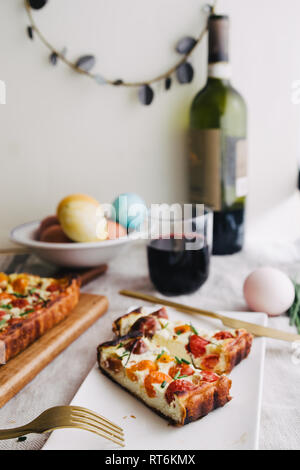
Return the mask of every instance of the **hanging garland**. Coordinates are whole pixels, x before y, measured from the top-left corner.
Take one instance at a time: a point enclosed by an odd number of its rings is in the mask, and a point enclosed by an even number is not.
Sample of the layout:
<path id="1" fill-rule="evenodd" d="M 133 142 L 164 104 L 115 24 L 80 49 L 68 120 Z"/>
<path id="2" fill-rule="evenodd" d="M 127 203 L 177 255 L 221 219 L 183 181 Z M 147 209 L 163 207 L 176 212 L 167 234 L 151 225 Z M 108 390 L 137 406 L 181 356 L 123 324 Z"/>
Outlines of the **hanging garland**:
<path id="1" fill-rule="evenodd" d="M 102 85 L 108 84 L 114 86 L 134 87 L 138 88 L 138 98 L 143 105 L 150 105 L 154 97 L 154 92 L 152 86 L 155 83 L 163 81 L 165 90 L 169 90 L 172 85 L 172 76 L 175 75 L 177 80 L 180 84 L 186 84 L 192 82 L 194 75 L 194 70 L 191 64 L 188 60 L 192 53 L 202 40 L 207 30 L 207 23 L 197 38 L 187 36 L 179 40 L 176 46 L 176 52 L 181 55 L 181 59 L 172 67 L 164 73 L 145 81 L 139 82 L 129 82 L 121 79 L 111 80 L 97 73 L 93 73 L 92 70 L 96 63 L 96 57 L 93 55 L 84 55 L 79 57 L 77 61 L 73 62 L 67 59 L 66 55 L 67 51 L 65 47 L 62 51 L 59 51 L 48 42 L 35 23 L 32 13 L 32 9 L 37 10 L 41 9 L 47 4 L 48 0 L 24 0 L 25 7 L 30 23 L 27 27 L 27 33 L 29 38 L 33 41 L 35 34 L 50 51 L 49 61 L 54 67 L 60 60 L 76 72 L 85 75 L 94 80 L 97 84 Z M 212 13 L 216 6 L 217 0 L 212 4 L 205 7 L 207 15 Z"/>

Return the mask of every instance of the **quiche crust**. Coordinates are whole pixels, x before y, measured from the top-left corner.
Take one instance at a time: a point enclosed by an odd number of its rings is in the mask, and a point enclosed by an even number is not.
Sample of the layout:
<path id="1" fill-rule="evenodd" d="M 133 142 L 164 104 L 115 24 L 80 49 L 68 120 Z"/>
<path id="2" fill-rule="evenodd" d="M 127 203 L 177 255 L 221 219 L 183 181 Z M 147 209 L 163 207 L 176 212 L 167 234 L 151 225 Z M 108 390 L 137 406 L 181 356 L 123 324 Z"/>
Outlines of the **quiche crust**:
<path id="1" fill-rule="evenodd" d="M 244 359 L 249 355 L 252 346 L 253 336 L 244 329 L 240 329 L 235 331 L 237 331 L 237 337 L 231 340 L 227 340 L 224 346 L 224 353 L 226 360 L 226 373 L 230 373 L 234 367 L 240 363 Z"/>
<path id="2" fill-rule="evenodd" d="M 189 423 L 197 420 L 205 416 L 213 410 L 223 406 L 229 401 L 231 400 L 229 393 L 231 386 L 231 380 L 224 375 L 222 375 L 217 382 L 206 384 L 205 388 L 199 390 L 194 392 L 187 392 L 185 397 L 180 397 L 183 403 L 185 410 L 185 414 L 183 422 L 181 424 L 185 425 Z"/>

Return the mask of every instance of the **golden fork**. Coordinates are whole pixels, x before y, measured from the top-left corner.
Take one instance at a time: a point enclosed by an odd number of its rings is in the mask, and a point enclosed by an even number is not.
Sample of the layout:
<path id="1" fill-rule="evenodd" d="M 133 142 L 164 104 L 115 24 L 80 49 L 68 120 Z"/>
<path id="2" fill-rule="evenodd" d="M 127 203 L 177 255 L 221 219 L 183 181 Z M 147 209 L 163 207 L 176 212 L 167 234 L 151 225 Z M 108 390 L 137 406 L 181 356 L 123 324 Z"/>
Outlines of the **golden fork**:
<path id="1" fill-rule="evenodd" d="M 0 430 L 0 440 L 9 439 L 23 436 L 30 433 L 46 433 L 56 429 L 69 428 L 77 428 L 92 432 L 105 438 L 123 447 L 124 447 L 124 434 L 122 428 L 107 419 L 88 409 L 76 406 L 56 406 L 46 410 L 32 421 L 25 425 L 20 427 L 2 430 Z"/>
<path id="2" fill-rule="evenodd" d="M 179 311 L 192 314 L 199 314 L 213 318 L 219 319 L 226 326 L 234 329 L 243 328 L 254 335 L 268 337 L 275 339 L 293 342 L 300 340 L 300 335 L 290 333 L 244 321 L 225 316 L 218 313 L 192 307 L 153 296 L 133 291 L 125 290 L 121 290 L 119 294 L 133 298 L 147 301 L 152 303 L 159 304 L 171 307 Z"/>

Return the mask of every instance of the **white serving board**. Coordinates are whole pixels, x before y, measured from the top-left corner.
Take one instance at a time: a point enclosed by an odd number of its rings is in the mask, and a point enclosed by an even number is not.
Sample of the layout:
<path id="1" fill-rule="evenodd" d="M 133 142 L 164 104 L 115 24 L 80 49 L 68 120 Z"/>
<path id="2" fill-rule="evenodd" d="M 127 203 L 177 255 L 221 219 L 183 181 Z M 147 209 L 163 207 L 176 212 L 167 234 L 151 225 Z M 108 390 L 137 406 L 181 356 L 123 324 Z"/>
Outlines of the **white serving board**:
<path id="1" fill-rule="evenodd" d="M 265 348 L 265 338 L 255 338 L 250 355 L 235 368 L 230 375 L 232 382 L 231 394 L 233 399 L 222 408 L 217 409 L 200 420 L 179 428 L 169 425 L 167 421 L 157 415 L 136 399 L 102 374 L 96 364 L 79 389 L 71 404 L 86 407 L 99 413 L 118 424 L 124 429 L 126 441 L 125 450 L 194 450 L 217 449 L 231 449 L 242 450 L 258 448 L 259 426 L 262 394 Z M 73 429 L 55 430 L 44 446 L 45 450 L 79 449 L 98 450 L 121 450 L 118 446 L 92 433 Z M 168 309 L 170 318 L 175 319 L 191 320 L 196 327 L 213 328 L 220 328 L 220 322 L 192 315 L 187 319 L 187 315 Z M 246 313 L 220 312 L 227 315 L 262 325 L 267 325 L 267 316 L 262 313 Z"/>

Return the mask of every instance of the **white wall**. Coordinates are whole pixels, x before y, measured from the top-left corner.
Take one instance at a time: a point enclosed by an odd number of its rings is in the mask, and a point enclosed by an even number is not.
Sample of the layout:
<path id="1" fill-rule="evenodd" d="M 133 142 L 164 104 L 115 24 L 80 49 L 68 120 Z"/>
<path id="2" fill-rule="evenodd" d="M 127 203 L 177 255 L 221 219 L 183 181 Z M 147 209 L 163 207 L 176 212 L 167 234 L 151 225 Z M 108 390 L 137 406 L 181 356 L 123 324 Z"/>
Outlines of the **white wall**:
<path id="1" fill-rule="evenodd" d="M 32 42 L 26 36 L 27 19 L 22 0 L 0 0 L 0 78 L 7 84 L 7 105 L 0 105 L 1 199 L 1 231 L 5 234 L 13 225 L 52 213 L 59 199 L 70 192 L 87 192 L 104 202 L 110 202 L 119 192 L 136 191 L 149 202 L 172 202 L 185 199 L 186 189 L 184 176 L 185 156 L 182 135 L 187 122 L 188 110 L 193 95 L 205 83 L 205 43 L 201 46 L 193 58 L 197 73 L 193 85 L 175 86 L 167 94 L 159 86 L 155 87 L 156 99 L 151 107 L 142 107 L 137 101 L 134 90 L 98 86 L 88 79 L 72 72 L 62 64 L 54 68 L 48 64 L 48 51 L 37 39 Z M 231 43 L 234 84 L 244 94 L 249 106 L 249 154 L 250 188 L 248 215 L 250 222 L 267 209 L 289 195 L 294 190 L 296 177 L 297 136 L 300 125 L 299 112 L 300 106 L 292 105 L 290 99 L 292 81 L 300 78 L 300 32 L 299 28 L 300 2 L 296 0 L 219 0 L 219 11 L 230 13 L 232 26 Z M 179 58 L 173 49 L 177 39 L 186 34 L 196 34 L 202 27 L 201 0 L 58 0 L 49 0 L 49 4 L 34 15 L 42 31 L 58 47 L 68 46 L 69 57 L 73 59 L 84 53 L 94 53 L 98 59 L 96 70 L 110 77 L 136 80 L 159 74 Z"/>

